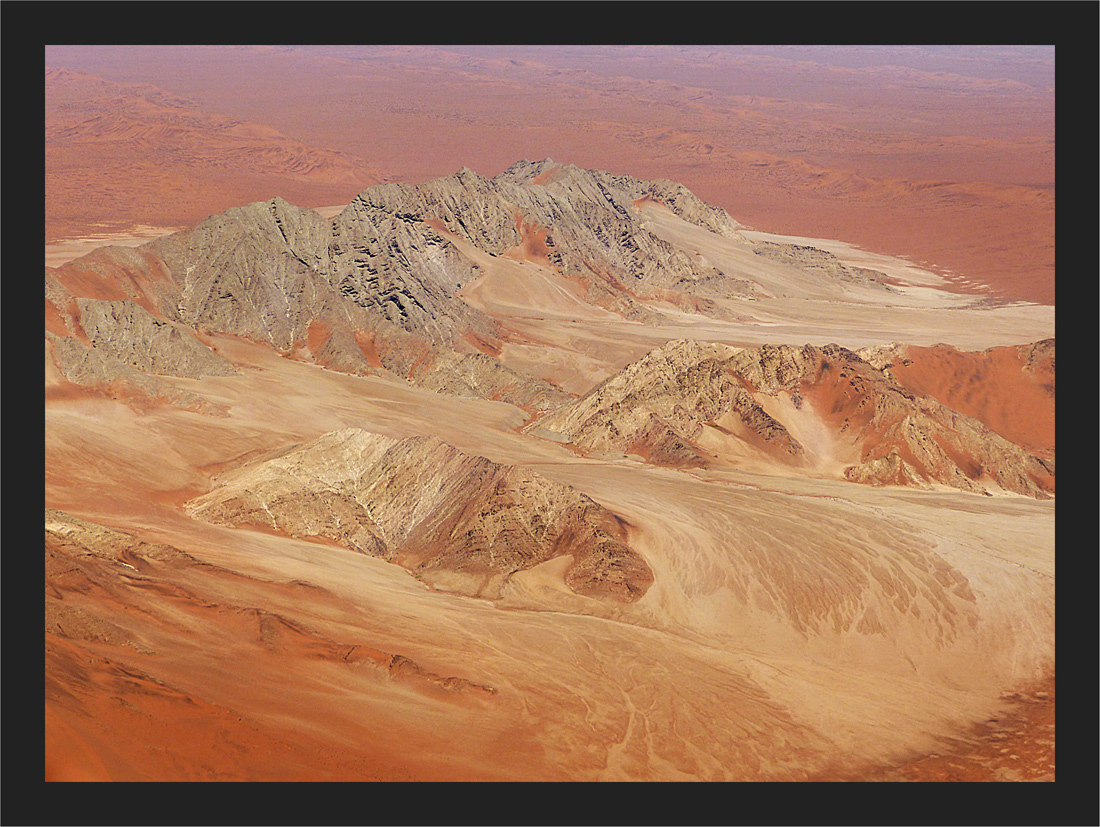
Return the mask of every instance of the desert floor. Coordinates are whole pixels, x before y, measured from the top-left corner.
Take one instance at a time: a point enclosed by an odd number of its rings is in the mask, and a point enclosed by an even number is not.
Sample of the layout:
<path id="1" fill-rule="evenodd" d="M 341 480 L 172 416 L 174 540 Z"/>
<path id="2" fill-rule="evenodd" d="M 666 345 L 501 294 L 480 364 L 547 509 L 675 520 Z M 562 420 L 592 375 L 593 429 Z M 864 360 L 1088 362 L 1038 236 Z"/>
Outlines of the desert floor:
<path id="1" fill-rule="evenodd" d="M 521 432 L 528 414 L 505 403 L 440 396 L 391 379 L 337 374 L 228 336 L 206 342 L 245 368 L 235 377 L 165 380 L 226 409 L 223 417 L 88 393 L 67 383 L 45 351 L 45 504 L 47 511 L 47 570 L 45 738 L 47 780 L 1054 780 L 1055 500 L 858 486 L 841 480 L 824 444 L 820 466 L 797 474 L 766 465 L 685 473 L 620 457 L 587 457 Z M 277 195 L 331 216 L 371 182 L 426 180 L 467 166 L 492 176 L 525 156 L 680 182 L 745 225 L 747 238 L 809 243 L 889 276 L 886 286 L 833 288 L 766 267 L 740 243 L 701 232 L 655 204 L 640 207 L 651 229 L 708 262 L 753 271 L 770 295 L 730 306 L 734 321 L 717 321 L 662 306 L 663 324 L 635 324 L 579 301 L 575 286 L 524 254 L 478 259 L 486 275 L 463 289 L 464 300 L 502 320 L 510 333 L 500 360 L 581 394 L 661 343 L 683 337 L 736 344 L 949 345 L 975 350 L 1054 337 L 1054 53 L 939 56 L 935 67 L 911 49 L 841 60 L 807 48 L 709 56 L 690 46 L 604 54 L 500 47 L 382 47 L 365 57 L 332 47 L 85 47 L 47 46 L 45 266 L 55 266 L 105 244 L 133 246 L 232 206 Z M 497 602 L 432 589 L 403 569 L 331 544 L 194 521 L 182 508 L 222 471 L 349 425 L 397 437 L 426 434 L 498 462 L 521 464 L 582 491 L 629 522 L 629 539 L 657 576 L 640 601 L 626 606 L 582 597 L 564 587 L 565 558 L 515 576 Z M 126 554 L 95 555 L 65 546 L 84 531 Z"/>
<path id="2" fill-rule="evenodd" d="M 673 780 L 1053 777 L 1054 503 L 1019 497 L 872 488 L 839 481 L 829 473 L 777 474 L 776 469 L 688 472 L 652 467 L 628 458 L 591 459 L 518 431 L 527 415 L 508 404 L 443 397 L 390 380 L 329 372 L 230 337 L 212 337 L 209 344 L 247 369 L 236 377 L 170 381 L 229 409 L 225 418 L 171 409 L 134 410 L 124 401 L 67 394 L 47 355 L 46 504 L 53 509 L 183 550 L 203 564 L 177 570 L 143 559 L 89 576 L 97 585 L 68 603 L 106 627 L 59 620 L 63 634 L 47 634 L 46 733 L 53 777 L 234 779 Z M 565 559 L 514 576 L 500 602 L 480 600 L 431 589 L 400 568 L 329 544 L 198 523 L 181 511 L 181 503 L 208 490 L 217 471 L 349 425 L 394 436 L 431 434 L 467 452 L 530 468 L 590 495 L 630 523 L 630 539 L 655 571 L 656 584 L 634 605 L 612 605 L 571 593 L 562 582 Z M 1024 304 L 982 305 L 936 288 L 939 278 L 904 261 L 874 260 L 895 280 L 894 292 L 846 300 L 781 281 L 764 281 L 776 295 L 736 323 L 670 313 L 666 325 L 646 326 L 578 306 L 574 296 L 535 261 L 516 256 L 485 260 L 486 276 L 468 287 L 467 300 L 499 315 L 525 342 L 501 355 L 505 362 L 589 386 L 663 341 L 688 336 L 744 344 L 796 337 L 857 347 L 902 329 L 916 342 L 952 341 L 975 348 L 1052 333 L 1053 308 Z M 736 243 L 699 233 L 659 207 L 644 207 L 658 231 L 716 260 L 743 254 Z M 965 578 L 971 599 L 957 600 L 930 573 Z M 416 662 L 406 673 L 384 667 L 393 654 Z M 445 678 L 463 678 L 465 689 L 445 689 Z"/>
<path id="3" fill-rule="evenodd" d="M 231 206 L 277 196 L 308 207 L 349 201 L 366 184 L 382 180 L 417 182 L 452 173 L 463 165 L 491 177 L 522 158 L 554 160 L 647 178 L 674 179 L 755 230 L 844 240 L 865 249 L 906 258 L 961 284 L 982 283 L 1004 298 L 1054 304 L 1054 48 L 745 47 L 726 51 L 700 47 L 561 47 L 539 46 L 376 47 L 370 50 L 334 47 L 47 46 L 46 241 L 86 235 L 92 222 L 120 231 L 136 221 L 166 226 L 188 225 Z"/>

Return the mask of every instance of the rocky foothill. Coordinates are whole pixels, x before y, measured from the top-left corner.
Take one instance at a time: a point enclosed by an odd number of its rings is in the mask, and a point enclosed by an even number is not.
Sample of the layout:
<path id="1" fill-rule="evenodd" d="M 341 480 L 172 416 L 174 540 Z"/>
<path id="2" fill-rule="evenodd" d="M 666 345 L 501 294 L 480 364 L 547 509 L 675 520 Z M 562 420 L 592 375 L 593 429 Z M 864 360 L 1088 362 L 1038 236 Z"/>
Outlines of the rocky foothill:
<path id="1" fill-rule="evenodd" d="M 1035 456 L 996 433 L 978 419 L 953 410 L 932 396 L 916 396 L 893 378 L 880 357 L 877 366 L 842 346 L 765 346 L 749 348 L 682 340 L 663 345 L 599 385 L 584 397 L 529 424 L 528 433 L 570 443 L 583 452 L 633 454 L 655 463 L 687 468 L 737 463 L 732 446 L 743 447 L 771 460 L 795 467 L 809 462 L 806 449 L 791 432 L 806 429 L 805 417 L 813 416 L 812 436 L 827 435 L 830 453 L 851 460 L 842 468 L 843 477 L 858 483 L 931 487 L 938 484 L 981 494 L 1000 489 L 1045 500 L 1054 490 L 1054 461 Z M 705 438 L 717 432 L 728 437 L 725 442 Z"/>
<path id="2" fill-rule="evenodd" d="M 564 582 L 578 594 L 633 602 L 643 595 L 654 577 L 642 558 L 626 544 L 624 525 L 614 514 L 569 486 L 557 484 L 532 471 L 468 455 L 430 436 L 397 440 L 351 427 L 322 436 L 277 457 L 252 463 L 216 479 L 214 490 L 187 503 L 189 514 L 209 522 L 231 525 L 261 526 L 297 537 L 324 537 L 358 551 L 398 563 L 429 583 L 468 594 L 497 598 L 510 575 L 564 555 L 573 557 Z"/>
<path id="3" fill-rule="evenodd" d="M 461 300 L 459 289 L 478 277 L 480 267 L 459 248 L 468 244 L 493 257 L 519 250 L 584 286 L 585 300 L 641 322 L 655 317 L 646 300 L 693 297 L 687 306 L 707 313 L 707 296 L 743 295 L 751 286 L 706 264 L 645 229 L 636 205 L 655 200 L 689 223 L 731 238 L 740 227 L 725 211 L 705 204 L 681 186 L 546 161 L 521 161 L 492 179 L 462 167 L 456 174 L 418 185 L 382 184 L 367 188 L 332 220 L 278 199 L 227 210 L 188 230 L 154 240 L 138 249 L 106 248 L 46 273 L 47 341 L 59 370 L 68 381 L 149 404 L 163 402 L 210 414 L 222 411 L 192 393 L 173 388 L 158 377 L 230 376 L 237 369 L 202 341 L 207 334 L 233 334 L 334 370 L 365 375 L 384 372 L 435 392 L 509 402 L 540 418 L 528 431 L 568 441 L 581 451 L 630 453 L 659 464 L 693 468 L 721 461 L 723 440 L 796 467 L 812 460 L 775 403 L 781 391 L 796 406 L 807 397 L 838 443 L 854 450 L 842 473 L 849 480 L 874 484 L 945 485 L 979 493 L 991 486 L 1040 498 L 1053 491 L 1053 339 L 1011 357 L 1050 400 L 1051 450 L 1037 450 L 998 420 L 993 404 L 984 406 L 921 380 L 898 345 L 867 350 L 867 359 L 838 347 L 765 347 L 744 349 L 681 340 L 659 348 L 579 399 L 551 383 L 519 372 L 497 361 L 505 335 L 498 320 Z M 757 242 L 754 253 L 826 280 L 873 283 L 875 272 L 845 265 L 829 253 L 806 246 Z"/>

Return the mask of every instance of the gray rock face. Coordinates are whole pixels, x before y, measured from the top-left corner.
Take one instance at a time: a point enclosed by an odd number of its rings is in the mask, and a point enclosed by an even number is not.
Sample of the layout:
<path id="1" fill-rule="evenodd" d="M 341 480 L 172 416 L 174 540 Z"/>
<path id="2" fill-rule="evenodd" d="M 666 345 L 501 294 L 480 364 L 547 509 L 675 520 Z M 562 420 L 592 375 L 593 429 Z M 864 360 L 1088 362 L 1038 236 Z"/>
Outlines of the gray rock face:
<path id="1" fill-rule="evenodd" d="M 399 440 L 351 428 L 327 434 L 276 458 L 246 466 L 221 478 L 216 488 L 186 505 L 192 515 L 214 523 L 265 525 L 298 537 L 326 536 L 352 549 L 399 563 L 425 579 L 470 594 L 495 597 L 509 576 L 555 557 L 574 556 L 565 582 L 578 593 L 630 602 L 641 597 L 653 580 L 646 562 L 624 542 L 624 530 L 615 516 L 581 493 L 520 467 L 498 465 L 483 457 L 470 456 L 432 437 L 416 437 Z"/>
<path id="2" fill-rule="evenodd" d="M 330 235 L 330 223 L 311 211 L 298 209 L 277 198 L 270 202 L 253 204 L 208 218 L 192 229 L 154 240 L 143 247 L 164 260 L 178 289 L 174 302 L 161 307 L 166 314 L 196 328 L 236 334 L 287 351 L 306 337 L 310 321 L 334 315 L 346 317 L 342 300 L 323 276 L 326 245 Z"/>
<path id="3" fill-rule="evenodd" d="M 436 391 L 515 401 L 528 409 L 546 410 L 570 398 L 552 385 L 509 371 L 484 354 L 499 347 L 499 323 L 460 300 L 456 291 L 480 272 L 449 239 L 451 234 L 495 256 L 522 246 L 535 234 L 544 239 L 548 263 L 588 285 L 588 300 L 638 320 L 656 318 L 638 299 L 694 294 L 690 307 L 707 310 L 709 296 L 732 295 L 742 288 L 737 281 L 698 266 L 693 259 L 643 228 L 633 202 L 656 197 L 684 218 L 718 232 L 732 233 L 737 226 L 725 212 L 704 204 L 683 187 L 667 181 L 647 182 L 547 161 L 518 163 L 492 180 L 464 168 L 452 176 L 418 185 L 389 184 L 368 188 L 331 222 L 279 199 L 226 211 L 187 231 L 159 239 L 141 249 L 163 261 L 177 289 L 160 303 L 166 316 L 199 329 L 236 334 L 290 352 L 314 336 L 313 359 L 329 367 L 360 373 L 379 367 Z M 364 337 L 370 340 L 372 352 L 363 350 Z"/>
<path id="4" fill-rule="evenodd" d="M 385 185 L 366 189 L 350 208 L 365 204 L 412 221 L 438 221 L 452 234 L 495 256 L 522 245 L 531 233 L 544 231 L 548 262 L 563 273 L 586 282 L 590 301 L 629 317 L 643 320 L 654 316 L 637 298 L 660 298 L 658 291 L 676 291 L 702 296 L 740 295 L 748 290 L 746 283 L 729 277 L 714 268 L 701 268 L 692 258 L 645 229 L 633 202 L 647 198 L 659 200 L 686 220 L 716 232 L 732 235 L 738 226 L 724 211 L 705 204 L 683 187 L 668 181 L 648 181 L 560 164 L 547 159 L 540 162 L 521 161 L 490 180 L 465 168 L 452 176 L 417 185 Z"/>
<path id="5" fill-rule="evenodd" d="M 127 248 L 105 247 L 60 268 L 47 268 L 44 281 L 46 304 L 46 346 L 62 376 L 73 384 L 118 398 L 141 409 L 165 403 L 200 413 L 227 415 L 224 408 L 190 392 L 176 388 L 160 377 L 173 376 L 191 378 L 233 375 L 238 369 L 201 342 L 192 329 L 157 312 L 156 301 L 175 295 L 162 263 L 156 257 Z M 119 298 L 87 298 L 85 294 L 115 296 Z"/>
<path id="6" fill-rule="evenodd" d="M 164 312 L 199 329 L 229 333 L 266 343 L 286 353 L 314 338 L 312 358 L 326 367 L 359 374 L 382 368 L 414 383 L 445 393 L 496 399 L 541 409 L 567 402 L 569 395 L 544 381 L 518 374 L 477 350 L 476 342 L 495 347 L 498 324 L 453 295 L 458 285 L 474 277 L 474 268 L 447 239 L 425 222 L 387 213 L 358 200 L 332 222 L 276 199 L 212 216 L 192 230 L 159 239 L 145 247 L 163 260 L 179 288 Z"/>
<path id="7" fill-rule="evenodd" d="M 46 340 L 52 352 L 53 359 L 62 375 L 70 382 L 79 386 L 114 396 L 140 408 L 164 404 L 207 415 L 228 416 L 225 408 L 191 392 L 174 387 L 157 376 L 145 373 L 124 362 L 107 350 L 84 345 L 74 337 L 53 335 L 47 331 Z"/>
<path id="8" fill-rule="evenodd" d="M 682 186 L 666 180 L 649 181 L 545 161 L 521 161 L 491 180 L 467 169 L 420 185 L 388 184 L 367 188 L 332 221 L 278 199 L 227 210 L 186 231 L 159 239 L 130 252 L 131 264 L 107 262 L 122 271 L 111 276 L 131 303 L 83 301 L 78 312 L 95 334 L 93 343 L 140 371 L 206 376 L 222 370 L 215 355 L 201 353 L 173 322 L 203 331 L 233 334 L 305 356 L 326 367 L 356 373 L 385 370 L 435 391 L 509 401 L 532 411 L 547 411 L 572 399 L 559 388 L 503 367 L 490 354 L 499 353 L 501 330 L 497 321 L 462 301 L 457 291 L 480 273 L 478 267 L 459 248 L 467 243 L 491 255 L 517 252 L 533 256 L 586 286 L 586 300 L 641 322 L 658 318 L 645 300 L 671 301 L 684 309 L 722 315 L 714 300 L 752 292 L 748 284 L 703 264 L 646 229 L 638 205 L 656 199 L 683 219 L 717 233 L 735 235 L 739 226 L 722 210 L 705 204 Z M 666 455 L 684 459 L 694 430 L 667 411 L 633 425 Z M 782 433 L 734 387 L 726 395 L 759 430 Z M 155 272 L 154 289 L 129 290 Z M 161 356 L 171 350 L 174 362 Z"/>
<path id="9" fill-rule="evenodd" d="M 864 285 L 874 285 L 885 291 L 892 291 L 889 287 L 876 281 L 885 274 L 867 268 L 853 267 L 846 265 L 835 256 L 827 251 L 809 246 L 759 241 L 754 245 L 753 250 L 755 254 L 767 259 L 791 265 L 816 276 L 822 280 L 833 280 Z"/>
<path id="10" fill-rule="evenodd" d="M 454 284 L 471 278 L 472 265 L 427 224 L 385 214 L 357 201 L 331 222 L 310 210 L 297 208 L 278 198 L 210 217 L 195 228 L 151 242 L 147 248 L 165 261 L 180 289 L 177 308 L 180 319 L 192 325 L 234 333 L 286 350 L 305 338 L 312 320 L 359 322 L 357 309 L 365 310 L 442 345 L 453 347 L 469 330 L 486 337 L 496 336 L 496 323 L 454 297 Z"/>
<path id="11" fill-rule="evenodd" d="M 341 295 L 359 307 L 375 312 L 406 330 L 419 334 L 438 344 L 455 347 L 467 333 L 494 340 L 499 332 L 496 322 L 458 299 L 455 294 L 461 285 L 476 278 L 477 268 L 457 251 L 452 243 L 424 221 L 407 214 L 379 209 L 359 196 L 332 222 L 332 236 L 326 251 L 328 281 Z"/>
<path id="12" fill-rule="evenodd" d="M 230 375 L 238 371 L 232 364 L 216 354 L 197 339 L 192 331 L 179 324 L 160 319 L 132 301 L 112 301 L 77 298 L 76 303 L 80 312 L 80 324 L 94 348 L 111 355 L 139 371 L 146 373 L 194 378 Z"/>

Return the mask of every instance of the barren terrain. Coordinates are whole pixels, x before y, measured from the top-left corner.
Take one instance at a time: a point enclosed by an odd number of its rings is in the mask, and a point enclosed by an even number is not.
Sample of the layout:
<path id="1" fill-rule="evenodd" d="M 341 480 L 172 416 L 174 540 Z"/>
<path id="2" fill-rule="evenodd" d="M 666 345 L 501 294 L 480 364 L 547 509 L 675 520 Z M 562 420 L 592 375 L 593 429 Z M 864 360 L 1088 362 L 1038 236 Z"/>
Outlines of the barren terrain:
<path id="1" fill-rule="evenodd" d="M 45 413 L 45 739 L 47 780 L 1054 780 L 1055 593 L 1053 211 L 1052 156 L 1016 116 L 1047 111 L 1047 76 L 939 79 L 976 97 L 996 87 L 1007 110 L 970 136 L 918 68 L 883 69 L 905 113 L 906 138 L 886 138 L 887 106 L 860 109 L 868 67 L 838 69 L 829 83 L 787 57 L 661 52 L 662 81 L 628 60 L 614 77 L 544 52 L 527 61 L 419 47 L 357 55 L 289 50 L 193 50 L 176 71 L 150 51 L 47 48 L 47 61 L 111 80 L 47 69 L 47 96 L 69 90 L 47 125 Z M 949 452 L 954 476 L 858 478 L 845 469 L 884 458 L 851 436 L 848 386 L 821 354 L 950 430 L 917 432 Z M 189 126 L 147 138 L 151 177 L 93 213 L 65 192 L 86 173 L 67 141 L 110 144 L 88 121 L 118 111 L 148 127 L 167 110 Z M 647 362 L 656 353 L 690 377 L 700 354 L 739 360 L 743 401 L 717 414 Z M 616 433 L 654 413 L 680 430 L 646 430 L 647 442 L 585 441 L 596 423 Z M 262 75 L 232 89 L 212 76 L 291 65 L 276 108 Z M 679 182 L 731 215 L 708 211 L 667 182 L 637 181 L 571 167 L 568 161 Z M 407 144 L 427 124 L 445 123 L 440 108 L 457 115 L 448 149 Z M 808 160 L 781 159 L 769 135 L 798 122 Z M 804 354 L 805 377 L 755 355 L 763 346 Z M 1012 224 L 1021 228 L 1004 259 L 975 242 Z M 717 67 L 743 71 L 746 88 L 694 86 Z M 584 148 L 565 144 L 571 125 L 599 109 Z M 450 177 L 415 190 L 366 187 L 382 179 L 421 182 L 436 174 Z M 191 181 L 171 208 L 149 205 L 181 177 Z M 952 232 L 886 229 L 921 215 Z M 981 468 L 954 446 L 959 434 L 977 435 Z M 838 180 L 831 176 L 872 145 L 886 148 Z M 525 205 L 493 223 L 497 192 Z M 1013 162 L 995 172 L 979 162 L 993 146 Z M 365 290 L 386 288 L 397 283 L 398 313 Z M 381 253 L 353 232 L 388 227 Z M 781 75 L 817 102 L 777 96 Z M 1035 485 L 1013 485 L 1033 459 L 1043 471 Z M 906 435 L 929 420 L 905 407 Z M 385 78 L 405 93 L 382 108 Z M 266 278 L 285 292 L 272 312 Z M 959 179 L 935 188 L 913 183 L 950 175 Z M 619 223 L 589 210 L 591 194 Z M 544 114 L 568 99 L 565 119 Z M 799 445 L 797 462 L 774 447 Z M 743 129 L 731 150 L 729 122 Z M 569 225 L 563 204 L 585 219 Z"/>
<path id="2" fill-rule="evenodd" d="M 132 145 L 48 131 L 47 157 L 65 159 L 47 167 L 47 240 L 86 233 L 66 204 L 93 195 L 105 206 L 118 203 L 110 218 L 179 226 L 232 205 L 279 195 L 305 207 L 340 201 L 318 194 L 339 188 L 349 200 L 358 190 L 333 178 L 336 170 L 413 182 L 448 174 L 463 165 L 493 176 L 520 157 L 544 157 L 644 177 L 674 179 L 757 230 L 843 240 L 870 251 L 903 256 L 949 276 L 954 290 L 985 288 L 1002 297 L 1054 303 L 1054 50 L 1050 48 L 724 47 L 326 47 L 48 46 L 47 66 L 78 70 L 122 84 L 151 84 L 205 126 L 188 130 L 188 142 L 137 176 L 114 157 L 134 151 Z M 224 145 L 229 122 L 245 164 L 195 167 L 214 137 Z M 74 77 L 48 74 L 47 115 L 74 129 L 72 108 L 59 106 Z M 80 117 L 116 118 L 117 101 L 109 106 L 98 96 L 81 102 Z M 124 108 L 126 120 L 162 128 L 144 103 Z M 149 88 L 104 84 L 128 103 Z"/>

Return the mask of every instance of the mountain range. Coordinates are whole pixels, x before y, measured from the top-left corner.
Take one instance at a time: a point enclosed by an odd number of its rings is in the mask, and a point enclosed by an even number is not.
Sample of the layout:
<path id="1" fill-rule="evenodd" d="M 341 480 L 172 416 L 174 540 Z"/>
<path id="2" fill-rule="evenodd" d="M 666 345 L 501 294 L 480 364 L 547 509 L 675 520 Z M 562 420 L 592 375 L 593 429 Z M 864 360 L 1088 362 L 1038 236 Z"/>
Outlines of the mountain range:
<path id="1" fill-rule="evenodd" d="M 649 181 L 553 163 L 521 161 L 491 180 L 468 169 L 422 185 L 385 184 L 368 188 L 331 221 L 278 199 L 231 210 L 132 250 L 108 247 L 46 273 L 46 327 L 60 371 L 72 382 L 157 398 L 157 376 L 203 377 L 229 374 L 236 369 L 202 338 L 224 333 L 267 345 L 287 357 L 358 375 L 384 372 L 441 393 L 506 401 L 540 418 L 527 432 L 568 443 L 581 450 L 633 454 L 674 466 L 702 466 L 748 454 L 802 467 L 831 468 L 855 482 L 1002 490 L 1045 498 L 1053 491 L 1054 456 L 1036 457 L 1010 440 L 1019 431 L 985 424 L 1024 388 L 1044 418 L 1054 421 L 1054 339 L 1029 346 L 1043 352 L 1049 384 L 1036 375 L 1029 354 L 1018 356 L 978 409 L 953 394 L 911 378 L 911 358 L 869 360 L 846 348 L 778 345 L 747 349 L 682 340 L 655 349 L 580 398 L 552 382 L 509 367 L 497 358 L 510 335 L 500 319 L 464 299 L 463 290 L 485 279 L 484 256 L 513 258 L 572 286 L 576 300 L 642 324 L 658 324 L 664 308 L 721 320 L 734 320 L 729 300 L 751 303 L 769 295 L 769 287 L 732 267 L 724 269 L 666 240 L 647 225 L 639 205 L 650 204 L 712 235 L 741 241 L 736 221 L 670 181 Z M 753 255 L 794 269 L 826 290 L 853 286 L 889 298 L 889 279 L 879 271 L 845 266 L 832 254 L 807 246 L 763 241 L 749 245 Z M 979 370 L 984 357 L 953 352 L 962 372 Z M 176 404 L 196 404 L 190 396 L 175 396 Z"/>
<path id="2" fill-rule="evenodd" d="M 680 185 L 545 160 L 521 160 L 492 178 L 467 169 L 425 183 L 373 183 L 331 217 L 278 198 L 231 208 L 137 247 L 107 246 L 45 271 L 47 742 L 93 777 L 504 780 L 795 780 L 858 777 L 929 753 L 1053 671 L 1055 416 L 1053 308 L 952 293 L 920 267 L 832 242 L 754 232 Z M 148 749 L 134 732 L 157 720 Z"/>

